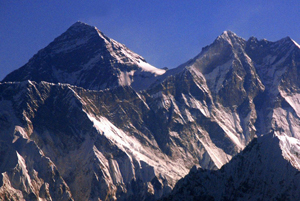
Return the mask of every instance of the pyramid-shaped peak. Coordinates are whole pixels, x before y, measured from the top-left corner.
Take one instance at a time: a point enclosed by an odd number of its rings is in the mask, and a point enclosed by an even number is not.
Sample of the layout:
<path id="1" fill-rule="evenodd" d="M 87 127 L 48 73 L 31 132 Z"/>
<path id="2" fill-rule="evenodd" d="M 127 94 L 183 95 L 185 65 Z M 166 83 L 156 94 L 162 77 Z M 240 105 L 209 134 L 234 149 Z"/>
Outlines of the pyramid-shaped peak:
<path id="1" fill-rule="evenodd" d="M 82 32 L 92 32 L 96 30 L 97 30 L 97 28 L 93 26 L 87 24 L 79 21 L 77 21 L 77 22 L 70 26 L 67 30 L 67 32 L 77 32 L 75 33 Z"/>
<path id="2" fill-rule="evenodd" d="M 86 23 L 79 21 L 75 22 L 72 26 L 71 24 L 71 27 L 84 27 L 89 26 L 87 27 L 91 27 L 93 26 L 89 25 Z"/>
<path id="3" fill-rule="evenodd" d="M 226 31 L 225 31 L 219 36 L 217 38 L 215 41 L 215 42 L 220 43 L 220 42 L 222 43 L 226 43 L 232 45 L 230 46 L 235 46 L 235 44 L 239 46 L 240 45 L 244 46 L 242 45 L 244 44 L 246 40 L 236 35 L 234 32 L 228 30 Z"/>
<path id="4" fill-rule="evenodd" d="M 6 76 L 3 81 L 16 81 L 31 80 L 39 82 L 44 81 L 55 83 L 66 83 L 82 87 L 88 89 L 98 90 L 120 86 L 125 86 L 129 85 L 139 90 L 146 88 L 156 80 L 156 76 L 164 74 L 166 70 L 157 68 L 147 63 L 144 58 L 130 50 L 124 45 L 106 36 L 95 27 L 82 22 L 77 22 L 72 25 L 62 34 L 56 38 L 47 46 L 38 52 L 27 64 Z M 135 81 L 133 78 L 135 75 Z"/>
<path id="5" fill-rule="evenodd" d="M 227 40 L 238 39 L 242 39 L 242 38 L 238 36 L 233 32 L 229 30 L 225 30 L 227 31 L 223 31 L 223 33 L 216 39 L 223 39 Z"/>
<path id="6" fill-rule="evenodd" d="M 53 46 L 51 45 L 60 46 L 57 48 L 61 49 L 60 47 L 61 45 L 65 46 L 65 50 L 74 48 L 74 43 L 78 46 L 82 46 L 83 45 L 85 46 L 90 45 L 95 46 L 96 41 L 98 41 L 98 46 L 99 46 L 99 42 L 103 44 L 103 41 L 108 40 L 109 40 L 109 38 L 103 34 L 100 30 L 95 27 L 80 21 L 78 21 L 73 24 L 62 34 L 53 41 L 50 45 Z M 94 40 L 93 44 L 89 43 Z"/>
<path id="7" fill-rule="evenodd" d="M 275 42 L 283 46 L 290 47 L 298 47 L 296 48 L 300 49 L 300 45 L 298 43 L 288 36 L 286 37 L 281 39 Z"/>
<path id="8" fill-rule="evenodd" d="M 280 42 L 285 43 L 290 43 L 290 44 L 295 42 L 292 40 L 293 39 L 288 36 L 286 37 L 285 37 L 279 40 Z"/>
<path id="9" fill-rule="evenodd" d="M 237 36 L 235 33 L 229 30 L 227 30 L 223 31 L 224 32 L 220 35 L 233 36 Z"/>
<path id="10" fill-rule="evenodd" d="M 284 38 L 281 40 L 292 41 L 292 39 L 288 36 Z"/>

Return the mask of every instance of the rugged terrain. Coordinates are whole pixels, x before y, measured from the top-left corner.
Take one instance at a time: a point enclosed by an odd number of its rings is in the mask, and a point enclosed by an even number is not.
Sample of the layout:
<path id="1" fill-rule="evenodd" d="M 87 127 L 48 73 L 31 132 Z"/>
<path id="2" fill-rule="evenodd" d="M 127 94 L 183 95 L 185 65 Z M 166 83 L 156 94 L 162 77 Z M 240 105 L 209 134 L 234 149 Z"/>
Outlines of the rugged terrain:
<path id="1" fill-rule="evenodd" d="M 77 21 L 64 33 L 39 52 L 25 65 L 6 76 L 0 84 L 0 109 L 1 141 L 0 170 L 2 174 L 0 193 L 1 198 L 7 200 L 154 200 L 166 195 L 170 192 L 180 178 L 184 177 L 195 164 L 201 169 L 193 168 L 187 177 L 179 182 L 168 198 L 195 199 L 194 194 L 189 195 L 190 189 L 195 189 L 208 198 L 220 199 L 247 198 L 255 192 L 255 199 L 278 187 L 286 189 L 287 194 L 294 198 L 298 194 L 290 195 L 296 191 L 287 189 L 293 181 L 298 190 L 296 177 L 299 169 L 298 159 L 300 119 L 299 82 L 300 49 L 298 44 L 288 37 L 275 42 L 251 38 L 246 40 L 229 31 L 223 32 L 211 45 L 204 47 L 199 55 L 174 69 L 168 70 L 155 68 L 125 46 L 106 36 L 96 28 Z M 252 170 L 260 173 L 248 184 L 250 190 L 246 191 L 240 184 L 246 182 L 252 174 Z M 270 179 L 278 171 L 282 171 L 285 167 L 288 175 Z M 278 167 L 273 167 L 268 161 L 281 161 Z M 255 189 L 256 183 L 264 182 L 261 188 Z M 219 194 L 213 195 L 215 182 Z M 245 168 L 240 158 L 249 161 Z M 233 197 L 223 197 L 229 191 Z M 233 184 L 226 183 L 231 176 Z M 286 195 L 280 192 L 273 197 Z M 213 176 L 212 183 L 207 180 Z M 269 189 L 262 191 L 267 185 Z"/>

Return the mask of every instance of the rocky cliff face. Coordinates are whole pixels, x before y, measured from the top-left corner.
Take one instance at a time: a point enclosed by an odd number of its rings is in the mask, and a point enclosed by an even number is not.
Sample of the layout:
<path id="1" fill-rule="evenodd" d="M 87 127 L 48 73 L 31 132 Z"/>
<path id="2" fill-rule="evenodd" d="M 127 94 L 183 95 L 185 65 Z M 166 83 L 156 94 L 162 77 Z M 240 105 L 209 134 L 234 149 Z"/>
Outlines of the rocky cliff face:
<path id="1" fill-rule="evenodd" d="M 300 127 L 298 94 L 299 90 L 298 72 L 300 48 L 290 37 L 276 42 L 260 41 L 253 37 L 246 41 L 228 30 L 219 36 L 212 44 L 204 48 L 199 55 L 177 68 L 166 71 L 152 67 L 141 57 L 102 33 L 94 27 L 78 22 L 38 53 L 24 66 L 8 75 L 0 85 L 0 115 L 2 152 L 1 161 L 2 184 L 0 188 L 1 198 L 15 200 L 19 199 L 32 200 L 155 200 L 170 192 L 180 178 L 184 177 L 196 163 L 203 169 L 192 171 L 186 178 L 201 178 L 199 171 L 216 174 L 215 182 L 228 179 L 221 172 L 225 170 L 226 174 L 243 174 L 251 169 L 239 168 L 240 173 L 229 169 L 240 167 L 238 162 L 231 162 L 219 171 L 222 166 L 230 161 L 232 157 L 244 150 L 250 142 L 250 147 L 263 146 L 279 147 L 274 157 L 292 165 L 288 170 L 293 175 L 299 168 L 297 156 L 298 142 L 283 147 L 284 142 L 297 142 Z M 260 139 L 262 134 L 275 132 L 277 141 Z M 182 181 L 176 187 L 171 196 L 182 192 Z M 257 157 L 267 153 L 259 151 L 252 156 Z M 250 162 L 251 167 L 263 165 Z M 217 188 L 221 191 L 223 185 L 221 181 Z M 234 188 L 230 187 L 232 192 L 243 187 Z M 191 181 L 190 189 L 194 184 L 198 181 Z M 224 194 L 218 194 L 216 198 L 221 198 Z M 13 160 L 9 161 L 8 156 L 13 156 Z M 285 157 L 280 157 L 280 149 Z"/>

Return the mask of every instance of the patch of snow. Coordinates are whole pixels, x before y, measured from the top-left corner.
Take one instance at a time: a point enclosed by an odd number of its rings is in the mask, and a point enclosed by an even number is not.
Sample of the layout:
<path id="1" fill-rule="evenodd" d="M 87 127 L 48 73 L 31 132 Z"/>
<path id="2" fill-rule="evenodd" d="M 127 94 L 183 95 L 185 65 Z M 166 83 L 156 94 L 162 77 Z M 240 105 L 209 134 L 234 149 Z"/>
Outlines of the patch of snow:
<path id="1" fill-rule="evenodd" d="M 300 49 L 300 45 L 295 41 L 292 39 L 291 39 L 294 44 Z"/>
<path id="2" fill-rule="evenodd" d="M 187 118 L 187 121 L 192 122 L 196 121 L 194 120 L 192 115 L 191 114 L 188 109 L 185 109 L 184 112 Z"/>
<path id="3" fill-rule="evenodd" d="M 269 64 L 273 64 L 277 57 L 276 55 L 268 55 L 263 59 L 263 63 L 271 65 Z"/>
<path id="4" fill-rule="evenodd" d="M 29 136 L 28 138 L 27 133 L 23 127 L 19 126 L 15 126 L 14 138 L 12 142 L 14 143 L 18 138 L 19 140 L 19 137 L 21 137 L 25 139 L 29 139 Z M 17 135 L 15 134 L 18 133 Z"/>
<path id="5" fill-rule="evenodd" d="M 209 134 L 204 130 L 198 127 L 199 132 L 202 134 L 203 134 L 204 137 L 199 138 L 198 135 L 195 135 L 196 137 L 201 143 L 204 147 L 210 157 L 217 167 L 220 168 L 229 161 L 231 160 L 231 156 L 226 154 L 224 151 L 216 146 L 215 145 L 210 139 Z"/>
<path id="6" fill-rule="evenodd" d="M 130 86 L 133 81 L 133 76 L 135 72 L 134 70 L 133 70 L 129 72 L 125 71 L 121 71 L 120 73 L 119 80 L 119 84 L 122 86 Z"/>
<path id="7" fill-rule="evenodd" d="M 98 131 L 100 135 L 103 135 L 122 150 L 127 154 L 132 157 L 133 157 L 139 162 L 141 168 L 143 163 L 146 163 L 151 166 L 154 167 L 154 171 L 161 174 L 171 178 L 175 181 L 182 177 L 188 173 L 188 169 L 182 164 L 175 163 L 167 158 L 167 157 L 143 145 L 135 138 L 126 134 L 126 133 L 114 126 L 109 120 L 104 117 L 100 116 L 96 117 L 91 114 L 86 113 L 88 117 L 94 124 L 94 126 Z M 153 178 L 147 178 L 149 181 Z M 175 183 L 171 184 L 174 185 Z"/>
<path id="8" fill-rule="evenodd" d="M 10 122 L 10 126 L 8 128 L 4 127 L 3 126 L 0 130 L 0 133 L 4 132 L 6 136 L 8 132 L 13 134 L 14 135 L 10 137 L 14 138 L 12 140 L 13 144 L 17 139 L 21 137 L 25 139 L 29 139 L 28 135 L 26 134 L 29 133 L 31 133 L 31 129 L 28 130 L 28 132 L 26 132 L 24 128 L 18 125 L 22 125 L 22 124 L 17 117 L 13 108 L 13 103 L 10 101 L 4 100 L 6 101 L 0 101 L 0 116 L 7 119 L 7 122 Z M 27 122 L 31 122 L 26 115 L 24 115 L 25 119 Z M 21 100 L 18 98 L 16 98 L 18 100 L 17 103 L 20 103 Z M 20 96 L 21 93 L 17 94 L 16 95 L 16 96 Z M 14 98 L 15 99 L 15 95 Z"/>
<path id="9" fill-rule="evenodd" d="M 221 38 L 225 40 L 232 46 L 233 46 L 233 45 L 229 36 L 230 33 L 232 33 L 228 31 L 224 31 L 217 39 L 220 39 Z"/>
<path id="10" fill-rule="evenodd" d="M 153 66 L 146 62 L 145 62 L 143 58 L 137 54 L 129 50 L 125 45 L 121 44 L 116 41 L 112 39 L 106 40 L 108 39 L 104 38 L 99 32 L 99 36 L 103 38 L 106 44 L 107 49 L 109 50 L 111 55 L 119 62 L 117 63 L 123 63 L 135 65 L 139 66 L 142 70 L 142 71 L 149 72 L 155 74 L 155 76 L 164 74 L 167 71 L 164 69 L 160 69 Z M 130 61 L 124 61 L 124 58 L 127 58 L 125 59 Z"/>
<path id="11" fill-rule="evenodd" d="M 0 188 L 0 192 L 3 193 L 1 192 L 6 192 L 10 195 L 13 195 L 13 197 L 11 197 L 16 199 L 14 200 L 22 200 L 22 201 L 26 199 L 23 196 L 23 195 L 22 191 L 14 188 L 7 172 L 3 172 L 2 175 L 3 178 L 1 182 L 3 182 L 3 184 Z"/>
<path id="12" fill-rule="evenodd" d="M 189 107 L 200 110 L 201 112 L 204 116 L 209 118 L 210 117 L 210 113 L 208 109 L 208 107 L 205 101 L 202 102 L 196 99 L 192 96 L 187 96 L 189 95 L 182 94 L 183 100 L 184 100 L 186 105 Z"/>
<path id="13" fill-rule="evenodd" d="M 199 89 L 200 89 L 204 92 L 208 94 L 210 94 L 210 91 L 207 85 L 205 76 L 194 66 L 190 66 L 192 67 L 189 67 L 191 73 L 192 73 L 194 77 L 194 79 L 196 75 L 197 79 L 195 79 L 195 83 Z"/>
<path id="14" fill-rule="evenodd" d="M 76 40 L 64 40 L 63 43 L 60 43 L 54 47 L 52 49 L 51 55 L 65 53 L 72 52 L 79 48 L 81 46 L 87 43 L 90 38 L 90 36 L 88 35 L 84 37 L 79 39 L 77 37 Z"/>
<path id="15" fill-rule="evenodd" d="M 166 108 L 164 109 L 169 110 L 170 106 L 171 108 L 172 102 L 172 98 L 160 92 L 159 92 L 157 96 L 159 99 L 160 97 L 160 99 L 158 103 L 158 108 Z"/>
<path id="16" fill-rule="evenodd" d="M 291 163 L 296 169 L 300 170 L 300 140 L 293 137 L 288 136 L 284 135 L 278 135 L 278 137 L 280 140 L 280 149 L 281 147 L 283 157 Z"/>
<path id="17" fill-rule="evenodd" d="M 19 166 L 18 168 L 20 176 L 20 181 L 18 181 L 24 184 L 28 183 L 28 186 L 26 185 L 28 187 L 27 191 L 29 191 L 29 189 L 33 190 L 34 188 L 32 184 L 31 178 L 30 177 L 28 173 L 27 167 L 24 159 L 18 152 L 16 152 L 18 160 L 18 166 Z"/>
<path id="18" fill-rule="evenodd" d="M 144 71 L 152 73 L 156 75 L 156 76 L 159 75 L 163 75 L 166 71 L 167 70 L 157 68 L 153 66 L 148 63 L 145 62 L 141 60 L 138 61 L 138 66 L 142 68 L 143 70 Z"/>
<path id="19" fill-rule="evenodd" d="M 209 73 L 204 75 L 208 86 L 210 89 L 216 93 L 223 87 L 223 83 L 227 74 L 230 70 L 232 68 L 232 64 L 233 60 L 229 60 L 224 64 L 216 67 L 213 71 Z"/>
<path id="20" fill-rule="evenodd" d="M 289 94 L 287 93 L 283 90 L 279 90 L 280 93 L 282 97 L 286 100 L 296 113 L 299 118 L 300 118 L 300 94 L 298 93 L 291 93 Z"/>
<path id="21" fill-rule="evenodd" d="M 139 93 L 136 93 L 136 94 L 138 97 L 144 104 L 149 111 L 150 109 L 150 108 L 144 99 L 144 97 L 143 99 Z"/>
<path id="22" fill-rule="evenodd" d="M 157 98 L 163 97 L 163 95 L 162 91 L 160 91 L 156 93 L 151 95 L 151 97 L 156 99 Z"/>
<path id="23" fill-rule="evenodd" d="M 102 167 L 106 167 L 107 168 L 102 168 L 105 173 L 105 175 L 109 175 L 109 173 L 108 169 L 109 165 L 108 161 L 103 154 L 99 151 L 95 145 L 93 145 L 93 150 L 97 158 L 99 163 L 100 163 Z M 87 148 L 88 147 L 82 146 L 83 147 Z M 86 150 L 85 152 L 87 152 Z"/>
<path id="24" fill-rule="evenodd" d="M 240 122 L 239 115 L 234 111 L 235 112 L 232 111 L 228 108 L 226 108 L 221 105 L 217 106 L 219 107 L 218 109 L 214 110 L 214 113 L 212 113 L 214 118 L 217 122 L 219 126 L 223 129 L 226 134 L 230 139 L 237 147 L 239 150 L 240 152 L 246 146 L 244 141 L 242 137 L 239 135 L 244 132 L 243 131 L 242 127 L 240 126 Z"/>
<path id="25" fill-rule="evenodd" d="M 82 66 L 82 70 L 88 70 L 92 68 L 90 67 L 92 67 L 99 61 L 102 56 L 101 53 L 103 52 L 101 52 L 97 54 L 92 58 L 90 59 L 89 60 L 87 63 Z"/>
<path id="26" fill-rule="evenodd" d="M 283 133 L 288 136 L 294 137 L 298 139 L 300 139 L 300 120 L 298 116 L 294 116 L 292 111 L 281 109 L 283 108 L 278 108 L 274 109 L 272 117 L 272 127 L 273 129 L 279 131 L 277 132 Z"/>
<path id="27" fill-rule="evenodd" d="M 121 172 L 119 166 L 118 162 L 114 159 L 109 159 L 110 174 L 113 180 L 114 184 L 119 184 L 123 183 L 123 180 Z"/>
<path id="28" fill-rule="evenodd" d="M 290 57 L 290 53 L 291 53 L 293 49 L 290 48 L 286 54 L 278 61 L 274 64 L 272 63 L 273 64 L 272 67 L 274 69 L 275 69 L 279 66 L 286 60 L 289 55 Z"/>
<path id="29" fill-rule="evenodd" d="M 81 70 L 80 70 L 76 72 L 71 72 L 71 73 L 64 71 L 61 70 L 56 68 L 57 67 L 52 66 L 52 76 L 58 80 L 60 81 L 60 83 L 64 84 L 68 84 L 75 85 L 78 80 L 78 76 L 81 74 Z"/>
<path id="30" fill-rule="evenodd" d="M 253 64 L 252 60 L 247 54 L 243 54 L 246 58 L 246 59 L 249 64 Z"/>

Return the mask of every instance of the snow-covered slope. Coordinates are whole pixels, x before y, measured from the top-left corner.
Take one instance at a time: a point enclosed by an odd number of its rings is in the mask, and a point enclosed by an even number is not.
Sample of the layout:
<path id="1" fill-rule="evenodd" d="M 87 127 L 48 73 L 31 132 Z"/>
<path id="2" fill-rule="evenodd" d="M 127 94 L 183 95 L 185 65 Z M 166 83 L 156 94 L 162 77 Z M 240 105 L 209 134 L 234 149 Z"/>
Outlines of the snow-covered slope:
<path id="1" fill-rule="evenodd" d="M 76 22 L 64 33 L 58 37 L 46 47 L 40 51 L 30 59 L 28 63 L 6 76 L 3 81 L 22 81 L 26 80 L 41 81 L 46 81 L 54 83 L 67 83 L 89 89 L 93 89 L 97 90 L 119 86 L 125 86 L 132 85 L 135 89 L 139 90 L 147 88 L 152 83 L 156 80 L 156 77 L 165 73 L 165 70 L 156 68 L 146 62 L 144 58 L 128 49 L 125 45 L 121 44 L 114 40 L 107 37 L 95 27 L 86 24 L 81 22 Z"/>

